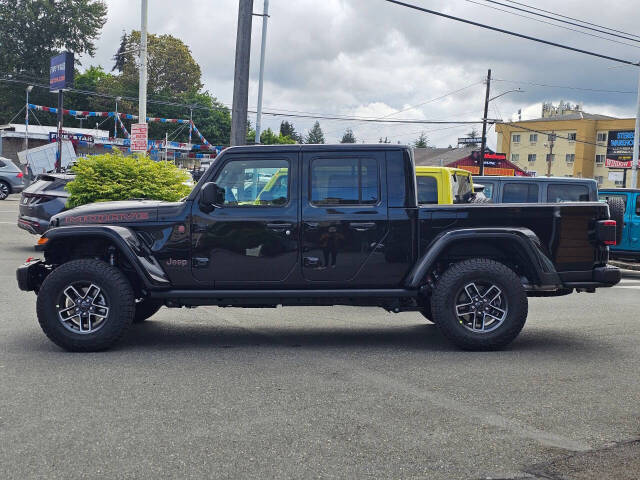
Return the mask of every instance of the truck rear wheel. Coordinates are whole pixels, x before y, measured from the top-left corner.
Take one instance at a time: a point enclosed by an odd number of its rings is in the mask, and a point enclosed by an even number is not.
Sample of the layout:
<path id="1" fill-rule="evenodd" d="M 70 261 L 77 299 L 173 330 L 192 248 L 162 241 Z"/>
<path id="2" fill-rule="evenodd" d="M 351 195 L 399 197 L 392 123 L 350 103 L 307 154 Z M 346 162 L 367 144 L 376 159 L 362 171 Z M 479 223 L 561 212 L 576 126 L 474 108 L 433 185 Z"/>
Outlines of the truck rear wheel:
<path id="1" fill-rule="evenodd" d="M 38 320 L 45 334 L 56 344 L 66 350 L 73 351 L 98 351 L 106 349 L 122 337 L 132 322 L 135 308 L 133 291 L 129 282 L 121 271 L 105 262 L 93 259 L 81 259 L 68 262 L 57 268 L 46 277 L 38 293 L 37 304 Z"/>
<path id="2" fill-rule="evenodd" d="M 526 321 L 528 309 L 527 296 L 519 278 L 512 270 L 500 263 L 489 259 L 477 258 L 463 261 L 453 265 L 442 275 L 432 295 L 432 309 L 436 324 L 447 338 L 456 345 L 466 350 L 491 350 L 503 347 L 515 339 L 522 329 Z"/>

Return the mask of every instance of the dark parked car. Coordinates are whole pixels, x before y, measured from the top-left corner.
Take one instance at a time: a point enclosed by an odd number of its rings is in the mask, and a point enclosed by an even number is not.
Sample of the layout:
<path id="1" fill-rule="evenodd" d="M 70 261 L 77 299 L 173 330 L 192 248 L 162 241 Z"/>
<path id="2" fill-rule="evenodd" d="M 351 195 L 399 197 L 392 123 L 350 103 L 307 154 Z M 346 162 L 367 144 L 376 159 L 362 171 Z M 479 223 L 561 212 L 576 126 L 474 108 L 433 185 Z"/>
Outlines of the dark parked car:
<path id="1" fill-rule="evenodd" d="M 48 173 L 39 175 L 34 182 L 25 189 L 22 194 L 19 209 L 19 215 L 17 223 L 19 227 L 33 234 L 41 234 L 45 232 L 49 226 L 49 221 L 52 216 L 61 212 L 65 209 L 69 194 L 64 188 L 75 176 L 71 174 L 61 173 Z"/>
<path id="2" fill-rule="evenodd" d="M 32 259 L 16 271 L 20 289 L 37 292 L 37 316 L 42 329 L 53 342 L 68 350 L 89 351 L 105 349 L 122 337 L 131 323 L 143 321 L 162 307 L 205 306 L 251 307 L 352 305 L 383 308 L 391 312 L 416 311 L 435 322 L 446 337 L 464 349 L 495 349 L 506 345 L 517 337 L 527 318 L 528 296 L 557 296 L 614 285 L 620 281 L 620 270 L 608 266 L 609 245 L 615 243 L 616 222 L 609 219 L 609 207 L 603 202 L 576 202 L 522 205 L 494 204 L 418 205 L 412 149 L 398 145 L 283 145 L 228 148 L 222 153 L 186 199 L 180 202 L 134 201 L 94 203 L 65 211 L 51 218 L 51 227 L 37 242 L 44 259 Z"/>
<path id="3" fill-rule="evenodd" d="M 0 200 L 5 200 L 10 194 L 21 192 L 25 186 L 23 172 L 9 159 L 0 156 Z"/>
<path id="4" fill-rule="evenodd" d="M 596 180 L 584 178 L 550 177 L 487 176 L 473 176 L 473 182 L 484 186 L 483 194 L 493 203 L 554 203 L 561 202 L 598 201 L 598 190 Z"/>

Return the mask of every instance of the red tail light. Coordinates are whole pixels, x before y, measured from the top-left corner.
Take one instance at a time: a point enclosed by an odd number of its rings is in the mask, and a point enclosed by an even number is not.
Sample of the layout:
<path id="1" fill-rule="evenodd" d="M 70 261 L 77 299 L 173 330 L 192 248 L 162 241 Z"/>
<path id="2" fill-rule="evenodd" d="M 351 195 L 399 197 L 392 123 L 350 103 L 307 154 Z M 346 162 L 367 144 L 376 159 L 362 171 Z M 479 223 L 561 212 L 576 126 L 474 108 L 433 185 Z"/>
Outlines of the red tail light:
<path id="1" fill-rule="evenodd" d="M 597 232 L 598 238 L 603 244 L 611 246 L 615 246 L 617 243 L 616 238 L 616 234 L 617 222 L 614 220 L 602 220 L 598 222 L 598 227 Z"/>
<path id="2" fill-rule="evenodd" d="M 20 172 L 17 174 L 17 178 L 21 178 L 25 175 L 21 172 Z"/>

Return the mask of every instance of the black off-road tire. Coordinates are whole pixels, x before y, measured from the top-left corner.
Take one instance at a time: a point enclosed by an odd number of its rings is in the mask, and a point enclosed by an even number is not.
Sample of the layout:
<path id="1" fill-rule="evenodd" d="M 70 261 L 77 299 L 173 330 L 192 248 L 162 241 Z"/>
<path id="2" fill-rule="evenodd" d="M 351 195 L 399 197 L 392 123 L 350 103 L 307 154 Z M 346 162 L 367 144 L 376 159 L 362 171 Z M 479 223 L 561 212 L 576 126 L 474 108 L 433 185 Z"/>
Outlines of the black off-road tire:
<path id="1" fill-rule="evenodd" d="M 618 197 L 611 197 L 606 200 L 609 206 L 610 218 L 616 221 L 616 242 L 618 245 L 621 243 L 624 225 L 625 204 L 624 200 Z"/>
<path id="2" fill-rule="evenodd" d="M 163 302 L 160 300 L 147 298 L 135 304 L 135 311 L 133 321 L 134 324 L 142 323 L 143 322 L 152 316 L 163 306 Z"/>
<path id="3" fill-rule="evenodd" d="M 80 259 L 70 261 L 58 267 L 46 277 L 39 291 L 37 299 L 37 314 L 40 325 L 45 334 L 56 344 L 66 350 L 82 352 L 99 351 L 109 348 L 123 336 L 131 325 L 134 316 L 135 302 L 133 290 L 126 276 L 118 269 L 101 260 L 89 259 Z M 58 316 L 58 300 L 66 287 L 75 282 L 91 282 L 101 288 L 108 301 L 109 310 L 104 325 L 95 332 L 84 334 L 75 333 L 64 327 Z"/>
<path id="4" fill-rule="evenodd" d="M 510 269 L 504 265 L 493 260 L 481 258 L 474 258 L 457 263 L 451 266 L 440 278 L 433 293 L 431 301 L 433 314 L 437 325 L 445 336 L 458 347 L 467 350 L 493 350 L 501 348 L 507 345 L 515 339 L 523 328 L 527 318 L 528 306 L 527 296 L 519 277 Z M 508 305 L 507 314 L 502 324 L 492 331 L 483 333 L 472 332 L 463 325 L 456 315 L 456 296 L 458 292 L 471 282 L 484 282 L 492 283 L 500 288 L 504 294 Z"/>

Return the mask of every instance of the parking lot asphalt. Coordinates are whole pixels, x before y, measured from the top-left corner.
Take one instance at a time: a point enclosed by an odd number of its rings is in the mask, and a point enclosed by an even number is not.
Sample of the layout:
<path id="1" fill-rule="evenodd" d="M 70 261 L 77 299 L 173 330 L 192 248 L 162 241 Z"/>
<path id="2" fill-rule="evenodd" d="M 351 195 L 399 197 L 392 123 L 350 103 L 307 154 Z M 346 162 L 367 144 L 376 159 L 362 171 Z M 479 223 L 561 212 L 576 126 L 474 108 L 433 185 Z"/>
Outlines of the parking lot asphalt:
<path id="1" fill-rule="evenodd" d="M 505 351 L 476 353 L 458 351 L 449 345 L 434 326 L 415 313 L 392 314 L 376 309 L 346 307 L 255 309 L 163 309 L 149 321 L 132 327 L 123 342 L 104 353 L 74 354 L 61 351 L 42 334 L 35 316 L 35 294 L 18 291 L 14 269 L 33 253 L 35 237 L 15 227 L 18 195 L 0 203 L 0 478 L 417 478 L 440 479 L 521 478 L 640 478 L 640 320 L 638 315 L 640 275 L 628 275 L 618 287 L 565 297 L 530 299 L 529 319 L 520 337 Z"/>

